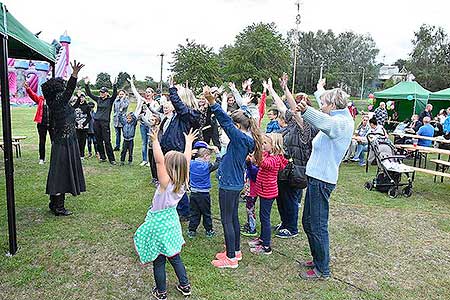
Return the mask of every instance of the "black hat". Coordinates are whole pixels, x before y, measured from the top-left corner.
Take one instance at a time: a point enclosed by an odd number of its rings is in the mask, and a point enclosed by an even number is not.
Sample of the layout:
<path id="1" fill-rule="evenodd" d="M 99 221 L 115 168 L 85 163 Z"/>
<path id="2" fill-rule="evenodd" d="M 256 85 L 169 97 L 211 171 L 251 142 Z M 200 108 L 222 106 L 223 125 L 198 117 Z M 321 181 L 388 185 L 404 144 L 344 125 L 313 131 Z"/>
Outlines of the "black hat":
<path id="1" fill-rule="evenodd" d="M 104 93 L 108 92 L 108 89 L 105 87 L 101 87 L 100 92 Z"/>

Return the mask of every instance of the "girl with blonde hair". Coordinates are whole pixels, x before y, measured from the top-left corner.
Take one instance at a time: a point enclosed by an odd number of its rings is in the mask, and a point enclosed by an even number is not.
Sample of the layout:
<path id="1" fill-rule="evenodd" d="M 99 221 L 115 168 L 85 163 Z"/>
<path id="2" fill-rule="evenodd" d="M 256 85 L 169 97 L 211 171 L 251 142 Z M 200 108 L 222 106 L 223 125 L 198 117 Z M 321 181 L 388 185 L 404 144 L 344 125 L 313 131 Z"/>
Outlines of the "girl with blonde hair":
<path id="1" fill-rule="evenodd" d="M 158 129 L 155 129 L 150 136 L 152 143 L 153 151 L 157 169 L 159 184 L 153 198 L 153 203 L 147 214 L 145 221 L 137 230 L 134 236 L 134 244 L 142 264 L 153 263 L 153 270 L 156 286 L 152 292 L 153 296 L 157 299 L 167 299 L 165 263 L 167 259 L 172 264 L 180 284 L 175 287 L 185 296 L 191 295 L 191 288 L 186 273 L 185 267 L 180 256 L 181 249 L 185 242 L 182 235 L 182 229 L 176 208 L 178 203 L 185 193 L 189 180 L 189 168 L 192 151 L 192 143 L 196 139 L 198 132 L 190 130 L 189 134 L 183 134 L 186 140 L 184 153 L 174 151 L 170 151 L 164 155 L 158 140 Z"/>

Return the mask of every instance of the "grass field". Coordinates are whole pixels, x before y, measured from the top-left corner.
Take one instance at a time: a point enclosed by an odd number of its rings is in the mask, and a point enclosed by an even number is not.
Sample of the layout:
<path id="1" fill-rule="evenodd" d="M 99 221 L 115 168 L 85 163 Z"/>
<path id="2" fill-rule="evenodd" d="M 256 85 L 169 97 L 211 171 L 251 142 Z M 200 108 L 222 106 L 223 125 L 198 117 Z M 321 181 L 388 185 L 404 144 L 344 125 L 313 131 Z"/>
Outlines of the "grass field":
<path id="1" fill-rule="evenodd" d="M 306 238 L 302 231 L 297 238 L 289 240 L 273 239 L 274 254 L 264 257 L 252 255 L 246 246 L 246 238 L 241 239 L 244 258 L 237 270 L 216 270 L 210 263 L 216 252 L 223 250 L 223 237 L 219 217 L 216 184 L 212 190 L 214 225 L 218 233 L 215 238 L 207 239 L 201 234 L 192 240 L 187 238 L 182 254 L 193 289 L 192 299 L 450 299 L 450 185 L 448 179 L 443 183 L 433 183 L 433 176 L 417 174 L 412 198 L 389 199 L 385 194 L 363 190 L 363 183 L 373 178 L 375 170 L 372 166 L 368 174 L 355 164 L 343 164 L 340 169 L 340 179 L 330 201 L 330 226 L 332 279 L 325 282 L 302 281 L 298 276 L 299 268 L 298 261 L 309 259 L 309 249 Z M 48 210 L 48 197 L 44 194 L 48 165 L 38 165 L 38 138 L 33 118 L 36 108 L 12 108 L 13 134 L 29 136 L 24 142 L 22 159 L 14 159 L 17 222 L 19 251 L 13 258 L 4 256 L 8 246 L 3 153 L 0 164 L 0 299 L 148 299 L 154 283 L 151 267 L 141 267 L 133 248 L 132 235 L 143 220 L 150 204 L 154 189 L 150 184 L 150 170 L 139 166 L 140 158 L 140 137 L 138 132 L 136 140 L 134 165 L 121 167 L 98 163 L 94 158 L 83 162 L 88 191 L 77 198 L 68 197 L 66 206 L 75 212 L 73 216 L 65 218 L 52 216 Z M 167 267 L 169 299 L 181 299 L 174 286 L 176 282 L 173 270 Z M 280 220 L 275 206 L 272 215 L 272 224 Z M 245 217 L 245 205 L 240 205 L 241 222 Z"/>

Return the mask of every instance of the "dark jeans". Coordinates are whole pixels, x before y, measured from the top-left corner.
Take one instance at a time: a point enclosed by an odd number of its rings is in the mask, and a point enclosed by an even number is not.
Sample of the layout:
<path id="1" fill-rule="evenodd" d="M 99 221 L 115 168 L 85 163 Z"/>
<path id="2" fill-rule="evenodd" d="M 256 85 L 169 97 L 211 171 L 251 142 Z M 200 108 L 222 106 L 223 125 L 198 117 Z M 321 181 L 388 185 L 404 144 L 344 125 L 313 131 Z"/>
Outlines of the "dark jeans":
<path id="1" fill-rule="evenodd" d="M 124 162 L 127 152 L 129 153 L 129 157 L 128 161 L 131 162 L 132 162 L 133 158 L 133 154 L 134 140 L 124 140 L 123 143 L 121 154 L 121 162 Z"/>
<path id="2" fill-rule="evenodd" d="M 157 172 L 156 164 L 153 153 L 153 149 L 151 148 L 149 148 L 148 151 L 148 159 L 150 166 L 151 174 L 153 179 L 158 179 Z"/>
<path id="3" fill-rule="evenodd" d="M 209 192 L 191 192 L 190 197 L 190 213 L 191 211 L 189 226 L 189 231 L 196 231 L 200 223 L 201 218 L 203 217 L 203 225 L 206 231 L 212 230 L 211 204 L 211 201 Z"/>
<path id="4" fill-rule="evenodd" d="M 87 134 L 87 129 L 77 129 L 76 131 L 77 137 L 80 153 L 80 157 L 84 157 L 85 155 L 85 150 Z"/>
<path id="5" fill-rule="evenodd" d="M 329 199 L 331 194 L 335 187 L 335 184 L 330 184 L 314 178 L 308 177 L 308 183 L 304 205 L 302 221 L 303 227 L 308 239 L 311 253 L 316 270 L 320 273 L 326 276 L 330 276 L 329 260 L 329 239 L 328 228 L 329 206 Z"/>
<path id="6" fill-rule="evenodd" d="M 110 162 L 115 160 L 115 159 L 111 142 L 110 125 L 108 121 L 95 120 L 94 123 L 94 130 L 96 137 L 98 150 L 100 158 L 101 159 L 106 159 L 105 153 L 105 149 L 106 149 L 106 153 Z"/>
<path id="7" fill-rule="evenodd" d="M 87 136 L 87 142 L 88 150 L 89 154 L 92 154 L 92 144 L 94 148 L 94 154 L 98 153 L 97 144 L 96 137 L 95 139 L 95 134 L 91 133 L 88 133 Z"/>
<path id="8" fill-rule="evenodd" d="M 45 150 L 47 133 L 48 131 L 51 141 L 53 133 L 49 126 L 41 124 L 37 124 L 37 128 L 39 136 L 39 159 L 44 160 L 45 160 Z"/>
<path id="9" fill-rule="evenodd" d="M 219 148 L 219 151 L 221 147 L 220 142 L 218 129 L 217 125 L 212 125 L 212 127 L 208 129 L 207 129 L 203 132 L 203 136 L 204 140 L 207 144 L 210 144 L 211 139 L 213 144 L 213 145 Z"/>
<path id="10" fill-rule="evenodd" d="M 166 260 L 167 258 L 174 269 L 180 285 L 185 286 L 189 284 L 185 267 L 179 254 L 169 258 L 163 255 L 159 255 L 153 262 L 153 270 L 156 287 L 159 292 L 165 292 L 167 288 L 166 285 L 166 272 L 165 268 Z"/>
<path id="11" fill-rule="evenodd" d="M 219 205 L 220 209 L 221 221 L 223 226 L 227 256 L 229 258 L 235 258 L 235 251 L 240 251 L 240 227 L 238 215 L 238 206 L 240 191 L 232 190 L 226 190 L 219 187 Z"/>
<path id="12" fill-rule="evenodd" d="M 148 126 L 144 124 L 141 123 L 140 126 L 140 130 L 142 142 L 142 160 L 144 161 L 148 161 L 147 152 L 147 150 L 149 138 L 148 134 L 150 130 Z"/>
<path id="13" fill-rule="evenodd" d="M 266 247 L 270 246 L 271 242 L 271 223 L 270 218 L 272 206 L 275 199 L 269 199 L 261 197 L 260 198 L 260 212 L 259 214 L 261 226 L 261 231 L 260 238 L 262 241 L 262 245 Z"/>
<path id="14" fill-rule="evenodd" d="M 187 195 L 187 193 L 186 192 L 178 203 L 177 208 L 178 215 L 184 217 L 188 218 L 190 213 L 189 208 L 189 199 Z"/>
<path id="15" fill-rule="evenodd" d="M 278 181 L 278 189 L 279 193 L 276 200 L 279 213 L 282 224 L 280 229 L 287 229 L 293 234 L 298 234 L 298 214 L 299 210 L 298 205 L 300 202 L 302 196 L 303 190 L 299 188 L 293 188 L 289 186 L 288 182 L 282 181 Z"/>
<path id="16" fill-rule="evenodd" d="M 115 129 L 115 138 L 116 136 L 115 143 L 115 149 L 120 149 L 121 138 L 122 128 L 123 127 L 114 127 Z"/>

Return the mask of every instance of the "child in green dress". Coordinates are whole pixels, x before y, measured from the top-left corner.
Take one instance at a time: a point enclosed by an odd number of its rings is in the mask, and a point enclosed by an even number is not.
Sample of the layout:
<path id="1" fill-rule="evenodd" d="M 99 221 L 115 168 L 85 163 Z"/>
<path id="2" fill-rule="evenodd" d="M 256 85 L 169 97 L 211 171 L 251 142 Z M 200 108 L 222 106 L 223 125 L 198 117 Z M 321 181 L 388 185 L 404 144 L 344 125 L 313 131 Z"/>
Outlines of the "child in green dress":
<path id="1" fill-rule="evenodd" d="M 176 208 L 178 203 L 184 194 L 189 181 L 189 168 L 191 156 L 192 144 L 199 132 L 190 130 L 189 134 L 184 134 L 186 140 L 184 153 L 174 151 L 170 151 L 164 155 L 158 140 L 158 129 L 155 129 L 150 136 L 152 140 L 153 152 L 156 164 L 159 183 L 153 199 L 153 203 L 147 214 L 145 221 L 137 230 L 134 236 L 134 243 L 142 264 L 153 263 L 153 271 L 156 284 L 152 291 L 152 295 L 157 299 L 167 299 L 165 263 L 168 259 L 174 269 L 179 281 L 176 287 L 185 297 L 191 295 L 191 288 L 187 277 L 185 268 L 180 256 L 181 249 L 185 242 L 182 235 L 182 231 Z"/>

